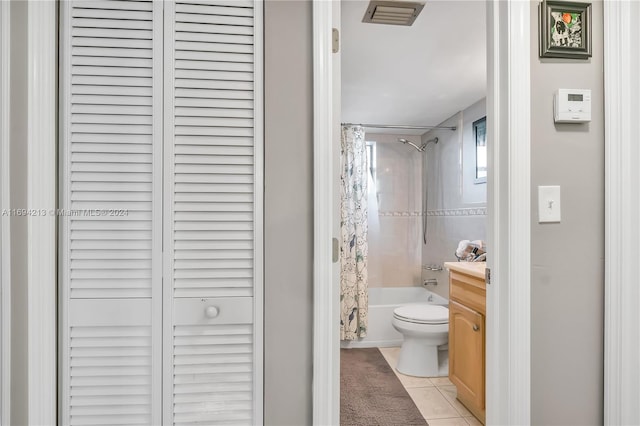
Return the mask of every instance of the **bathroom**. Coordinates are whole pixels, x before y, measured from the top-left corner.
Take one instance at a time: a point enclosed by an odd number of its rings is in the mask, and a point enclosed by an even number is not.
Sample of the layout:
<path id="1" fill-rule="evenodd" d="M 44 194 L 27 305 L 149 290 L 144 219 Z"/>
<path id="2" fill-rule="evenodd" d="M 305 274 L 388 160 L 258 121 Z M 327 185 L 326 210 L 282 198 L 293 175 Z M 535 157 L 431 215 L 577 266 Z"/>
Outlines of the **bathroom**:
<path id="1" fill-rule="evenodd" d="M 465 248 L 477 246 L 476 254 L 466 260 L 484 260 L 487 218 L 486 93 L 485 2 L 426 2 L 412 25 L 404 26 L 361 22 L 370 10 L 369 1 L 342 1 L 342 48 L 341 57 L 343 165 L 353 166 L 344 144 L 357 140 L 363 143 L 362 169 L 366 169 L 366 218 L 366 234 L 357 238 L 366 240 L 366 273 L 362 279 L 367 289 L 357 288 L 357 302 L 341 303 L 343 323 L 366 324 L 364 334 L 358 325 L 356 333 L 342 332 L 341 424 L 427 424 L 434 426 L 449 424 L 480 424 L 484 416 L 456 392 L 456 386 L 449 378 L 448 332 L 440 333 L 435 367 L 420 371 L 426 354 L 400 350 L 406 336 L 397 330 L 398 308 L 414 304 L 430 304 L 441 308 L 435 317 L 446 318 L 436 324 L 439 329 L 449 329 L 450 262 L 457 262 Z M 391 409 L 384 408 L 386 379 L 365 385 L 381 391 L 370 401 L 357 400 L 358 384 L 351 376 L 368 375 L 381 358 L 393 372 L 388 381 L 397 379 L 406 393 L 396 388 L 389 390 L 388 399 L 405 401 Z M 456 30 L 443 35 L 445 17 L 456 16 Z M 378 406 L 377 414 L 362 414 L 357 407 Z M 367 372 L 352 373 L 354 364 Z M 404 356 L 404 366 L 397 363 Z M 341 299 L 352 300 L 348 294 Z"/>

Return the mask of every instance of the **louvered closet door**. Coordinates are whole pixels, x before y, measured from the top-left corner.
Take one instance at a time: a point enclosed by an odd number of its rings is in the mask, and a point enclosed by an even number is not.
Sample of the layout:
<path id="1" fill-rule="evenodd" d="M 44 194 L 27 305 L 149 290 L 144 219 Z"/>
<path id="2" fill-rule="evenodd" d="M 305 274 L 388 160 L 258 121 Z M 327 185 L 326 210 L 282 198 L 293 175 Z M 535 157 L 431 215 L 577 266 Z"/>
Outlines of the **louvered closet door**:
<path id="1" fill-rule="evenodd" d="M 262 250 L 261 40 L 261 4 L 246 0 L 169 2 L 154 1 L 87 0 L 61 3 L 61 207 L 74 215 L 61 217 L 61 424 L 127 424 L 260 424 L 262 420 Z"/>
<path id="2" fill-rule="evenodd" d="M 89 425 L 161 424 L 162 350 L 162 253 L 162 40 L 162 1 L 61 1 L 61 55 L 60 59 L 61 157 L 61 237 L 60 327 L 61 371 L 60 424 Z"/>
<path id="3" fill-rule="evenodd" d="M 165 309 L 165 353 L 173 355 L 165 357 L 164 421 L 178 425 L 205 424 L 261 424 L 262 383 L 261 302 L 262 189 L 261 164 L 262 159 L 260 82 L 262 77 L 260 55 L 261 9 L 251 1 L 188 0 L 165 4 L 165 185 L 166 202 L 165 243 L 166 256 Z"/>

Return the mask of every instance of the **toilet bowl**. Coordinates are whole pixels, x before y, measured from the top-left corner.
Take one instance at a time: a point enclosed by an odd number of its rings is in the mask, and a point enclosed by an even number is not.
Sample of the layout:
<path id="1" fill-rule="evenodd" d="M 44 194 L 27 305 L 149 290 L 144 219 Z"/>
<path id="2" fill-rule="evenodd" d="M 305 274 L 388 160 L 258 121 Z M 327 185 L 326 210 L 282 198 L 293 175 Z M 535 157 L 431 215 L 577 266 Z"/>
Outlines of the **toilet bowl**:
<path id="1" fill-rule="evenodd" d="M 401 306 L 395 309 L 392 321 L 393 327 L 404 336 L 396 369 L 403 374 L 420 377 L 439 377 L 439 357 L 438 347 L 448 343 L 449 319 L 449 312 L 447 307 L 430 304 L 412 304 Z"/>

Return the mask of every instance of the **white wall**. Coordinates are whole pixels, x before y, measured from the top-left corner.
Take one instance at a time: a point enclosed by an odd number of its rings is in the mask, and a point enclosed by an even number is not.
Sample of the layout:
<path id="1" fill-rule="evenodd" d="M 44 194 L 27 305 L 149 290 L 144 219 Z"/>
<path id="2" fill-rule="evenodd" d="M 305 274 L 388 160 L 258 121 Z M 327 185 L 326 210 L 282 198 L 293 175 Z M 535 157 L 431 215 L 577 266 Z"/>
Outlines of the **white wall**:
<path id="1" fill-rule="evenodd" d="M 604 303 L 604 143 L 603 1 L 592 1 L 592 56 L 589 60 L 543 59 L 538 58 L 537 33 L 537 2 L 531 2 L 531 219 L 531 423 L 538 425 L 597 425 L 603 423 Z M 583 88 L 592 90 L 592 121 L 586 124 L 554 124 L 552 108 L 553 92 L 559 88 Z M 562 222 L 538 224 L 537 219 L 537 189 L 538 185 L 561 185 Z"/>
<path id="2" fill-rule="evenodd" d="M 265 7 L 265 228 L 264 325 L 265 329 L 264 380 L 264 413 L 265 425 L 289 426 L 308 425 L 312 423 L 312 392 L 313 236 L 313 139 L 312 6 L 310 1 L 266 1 Z"/>
<path id="3" fill-rule="evenodd" d="M 486 183 L 475 183 L 475 141 L 472 128 L 472 123 L 486 115 L 486 100 L 482 99 L 441 123 L 442 126 L 455 126 L 457 130 L 437 129 L 431 130 L 422 136 L 422 142 L 438 137 L 438 143 L 427 145 L 425 163 L 428 193 L 427 198 L 427 243 L 422 246 L 422 265 L 442 265 L 443 262 L 456 260 L 454 253 L 460 240 L 486 239 Z M 448 299 L 448 275 L 446 271 L 439 272 L 423 271 L 423 278 L 437 278 L 438 286 L 430 289 Z"/>
<path id="4" fill-rule="evenodd" d="M 10 202 L 12 208 L 25 208 L 27 204 L 27 46 L 27 1 L 11 1 L 11 73 L 10 80 L 11 126 L 10 130 L 11 182 Z M 28 423 L 27 386 L 27 262 L 27 216 L 11 216 L 11 302 L 12 306 L 11 339 L 11 425 L 24 425 Z"/>
<path id="5" fill-rule="evenodd" d="M 420 136 L 413 136 L 366 133 L 366 141 L 374 143 L 375 161 L 375 191 L 377 195 L 377 216 L 370 201 L 369 218 L 369 241 L 368 274 L 370 287 L 403 287 L 420 285 L 421 244 L 420 239 L 421 231 L 422 197 L 421 192 L 422 154 L 410 146 L 398 142 L 398 138 L 404 138 L 420 146 Z"/>

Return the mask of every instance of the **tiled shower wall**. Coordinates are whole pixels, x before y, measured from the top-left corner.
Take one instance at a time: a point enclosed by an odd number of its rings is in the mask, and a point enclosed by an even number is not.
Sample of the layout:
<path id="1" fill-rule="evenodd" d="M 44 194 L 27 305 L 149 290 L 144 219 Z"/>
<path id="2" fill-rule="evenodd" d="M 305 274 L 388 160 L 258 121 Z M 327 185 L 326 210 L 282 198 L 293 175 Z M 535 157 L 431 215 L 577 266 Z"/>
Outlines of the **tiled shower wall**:
<path id="1" fill-rule="evenodd" d="M 366 141 L 373 143 L 375 174 L 375 190 L 377 202 L 369 202 L 369 245 L 368 270 L 370 287 L 399 287 L 414 286 L 420 282 L 421 264 L 421 242 L 420 244 L 422 209 L 422 154 L 411 147 L 398 142 L 398 138 L 405 138 L 419 146 L 421 142 L 419 136 L 394 135 L 366 133 Z M 371 188 L 368 195 L 372 195 Z"/>
<path id="2" fill-rule="evenodd" d="M 448 298 L 448 272 L 422 271 L 422 265 L 440 265 L 446 261 L 455 261 L 455 250 L 460 240 L 486 239 L 486 183 L 475 183 L 475 142 L 472 123 L 486 115 L 485 98 L 444 121 L 442 126 L 456 126 L 456 130 L 433 130 L 421 136 L 397 135 L 366 133 L 366 140 L 373 143 L 375 190 L 368 191 L 370 196 L 375 191 L 375 202 L 369 202 L 369 243 L 368 270 L 370 287 L 401 287 L 421 285 L 423 278 L 437 278 L 438 285 L 429 289 Z M 423 244 L 423 169 L 427 172 L 427 244 Z M 424 154 L 407 145 L 398 142 L 398 138 L 405 138 L 417 145 L 438 136 L 439 144 L 429 144 Z"/>
<path id="3" fill-rule="evenodd" d="M 482 99 L 474 104 L 443 122 L 442 126 L 456 126 L 457 130 L 433 130 L 422 136 L 423 141 L 438 137 L 438 145 L 431 144 L 427 147 L 424 166 L 427 176 L 427 243 L 421 247 L 423 265 L 441 265 L 447 261 L 456 261 L 454 253 L 460 240 L 486 240 L 486 183 L 475 183 L 475 142 L 472 126 L 473 122 L 486 115 L 486 100 Z M 439 272 L 423 271 L 423 278 L 437 278 L 438 285 L 429 289 L 448 298 L 448 275 L 446 271 Z"/>

